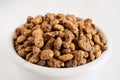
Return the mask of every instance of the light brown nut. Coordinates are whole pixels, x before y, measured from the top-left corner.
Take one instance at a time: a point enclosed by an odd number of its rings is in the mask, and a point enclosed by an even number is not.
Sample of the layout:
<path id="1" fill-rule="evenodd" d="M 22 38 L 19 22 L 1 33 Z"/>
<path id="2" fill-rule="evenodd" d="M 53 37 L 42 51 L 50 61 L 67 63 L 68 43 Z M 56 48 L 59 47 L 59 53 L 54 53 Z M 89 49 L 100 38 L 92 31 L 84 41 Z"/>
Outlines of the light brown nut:
<path id="1" fill-rule="evenodd" d="M 53 26 L 55 30 L 64 31 L 64 27 L 62 25 L 58 24 L 54 25 L 56 26 Z"/>
<path id="2" fill-rule="evenodd" d="M 56 19 L 55 18 L 55 14 L 53 13 L 48 13 L 44 16 L 47 18 L 50 20 Z"/>
<path id="3" fill-rule="evenodd" d="M 59 23 L 59 20 L 58 19 L 54 19 L 50 21 L 50 25 L 54 26 L 55 25 Z"/>
<path id="4" fill-rule="evenodd" d="M 65 34 L 63 31 L 58 31 L 58 36 L 62 38 L 63 38 Z"/>
<path id="5" fill-rule="evenodd" d="M 93 21 L 89 18 L 85 19 L 84 22 L 85 26 L 91 26 L 92 22 Z"/>
<path id="6" fill-rule="evenodd" d="M 90 53 L 90 60 L 92 60 L 92 62 L 95 58 L 95 57 L 94 53 Z"/>
<path id="7" fill-rule="evenodd" d="M 56 18 L 60 21 L 64 20 L 65 19 L 65 15 L 60 13 L 56 15 Z"/>
<path id="8" fill-rule="evenodd" d="M 42 16 L 37 16 L 30 21 L 36 25 L 42 22 Z"/>
<path id="9" fill-rule="evenodd" d="M 63 37 L 65 37 L 65 41 L 71 43 L 72 41 L 75 37 L 74 35 L 70 30 L 66 29 L 63 31 L 65 32 L 65 36 Z"/>
<path id="10" fill-rule="evenodd" d="M 37 36 L 39 37 L 35 37 L 34 40 L 35 46 L 39 47 L 39 48 L 43 47 L 44 43 L 43 37 L 41 36 Z"/>
<path id="11" fill-rule="evenodd" d="M 73 57 L 73 55 L 68 53 L 69 54 L 65 54 L 58 57 L 61 61 L 68 61 L 72 59 Z"/>
<path id="12" fill-rule="evenodd" d="M 88 52 L 84 52 L 84 58 L 88 58 L 89 57 L 89 53 Z"/>
<path id="13" fill-rule="evenodd" d="M 34 27 L 33 23 L 26 23 L 24 26 L 25 28 L 30 30 Z"/>
<path id="14" fill-rule="evenodd" d="M 33 63 L 37 63 L 39 60 L 39 54 L 34 54 L 29 58 L 28 62 Z"/>
<path id="15" fill-rule="evenodd" d="M 40 53 L 41 50 L 39 50 L 41 49 L 35 46 L 33 46 L 32 49 L 33 54 L 37 54 Z"/>
<path id="16" fill-rule="evenodd" d="M 66 17 L 67 20 L 72 22 L 76 22 L 76 17 L 73 15 L 71 15 L 67 14 Z"/>
<path id="17" fill-rule="evenodd" d="M 60 55 L 61 54 L 59 50 L 53 50 L 54 54 L 54 57 L 59 57 Z"/>
<path id="18" fill-rule="evenodd" d="M 82 40 L 79 40 L 78 42 L 78 46 L 82 49 L 86 51 L 90 51 L 91 50 L 91 46 L 90 43 L 86 42 Z"/>
<path id="19" fill-rule="evenodd" d="M 48 32 L 52 30 L 52 26 L 45 21 L 41 24 L 41 27 L 44 32 Z"/>
<path id="20" fill-rule="evenodd" d="M 33 29 L 32 35 L 33 37 L 41 35 L 42 37 L 43 33 L 43 32 L 41 28 L 40 29 L 40 25 L 35 25 L 39 27 L 37 28 L 34 30 Z"/>
<path id="21" fill-rule="evenodd" d="M 101 43 L 106 44 L 107 41 L 104 35 L 100 32 L 98 34 L 100 38 Z"/>
<path id="22" fill-rule="evenodd" d="M 41 60 L 38 62 L 37 63 L 38 65 L 43 66 L 47 63 L 45 62 L 47 61 Z"/>
<path id="23" fill-rule="evenodd" d="M 70 49 L 70 42 L 63 42 L 63 44 L 62 44 L 64 48 L 68 49 L 69 47 Z"/>
<path id="24" fill-rule="evenodd" d="M 26 36 L 22 35 L 20 35 L 17 39 L 17 43 L 21 43 L 25 41 L 26 40 Z"/>
<path id="25" fill-rule="evenodd" d="M 73 50 L 75 50 L 75 44 L 73 43 L 70 44 L 70 49 Z"/>
<path id="26" fill-rule="evenodd" d="M 58 36 L 54 43 L 54 49 L 59 50 L 61 49 L 62 43 L 62 39 L 59 37 Z"/>
<path id="27" fill-rule="evenodd" d="M 59 60 L 55 59 L 56 58 L 51 58 L 51 59 L 47 61 L 48 66 L 50 67 L 57 68 L 64 67 L 64 63 Z"/>
<path id="28" fill-rule="evenodd" d="M 18 55 L 22 57 L 23 57 L 27 54 L 24 49 L 20 49 L 19 51 L 18 49 Z"/>
<path id="29" fill-rule="evenodd" d="M 77 61 L 75 60 L 69 60 L 71 61 L 66 62 L 66 67 L 73 67 L 77 66 Z"/>
<path id="30" fill-rule="evenodd" d="M 86 64 L 87 62 L 88 61 L 84 58 L 82 58 L 82 59 L 77 61 L 77 65 L 79 66 L 80 65 Z"/>
<path id="31" fill-rule="evenodd" d="M 71 21 L 65 20 L 63 22 L 66 28 L 70 29 L 77 37 L 78 35 L 78 27 L 74 25 Z"/>
<path id="32" fill-rule="evenodd" d="M 27 61 L 30 59 L 33 54 L 32 53 L 31 51 L 30 53 L 28 53 L 25 57 Z"/>
<path id="33" fill-rule="evenodd" d="M 52 58 L 54 54 L 52 50 L 47 49 L 42 51 L 41 50 L 40 59 L 43 60 L 48 60 Z"/>
<path id="34" fill-rule="evenodd" d="M 31 36 L 32 32 L 31 30 L 25 30 L 27 31 L 23 32 L 23 35 L 28 36 L 26 37 Z"/>
<path id="35" fill-rule="evenodd" d="M 47 32 L 42 36 L 47 37 L 53 37 L 58 36 L 58 31 L 50 31 L 52 32 Z"/>
<path id="36" fill-rule="evenodd" d="M 43 51 L 45 49 L 51 49 L 55 41 L 55 40 L 56 39 L 52 38 L 50 39 L 49 39 L 43 47 Z"/>
<path id="37" fill-rule="evenodd" d="M 29 46 L 25 48 L 26 53 L 27 52 L 31 52 L 32 51 L 32 47 Z"/>
<path id="38" fill-rule="evenodd" d="M 80 50 L 76 51 L 73 51 L 72 53 L 74 57 L 75 60 L 80 60 L 84 57 L 85 53 L 84 51 Z"/>
<path id="39" fill-rule="evenodd" d="M 64 54 L 71 53 L 71 49 L 67 48 L 69 49 L 62 49 L 61 52 L 62 53 Z"/>
<path id="40" fill-rule="evenodd" d="M 22 45 L 17 45 L 19 46 L 15 46 L 16 51 L 18 51 L 24 48 L 24 46 Z"/>
<path id="41" fill-rule="evenodd" d="M 100 49 L 99 51 L 96 52 L 95 55 L 96 58 L 100 57 L 102 53 Z"/>
<path id="42" fill-rule="evenodd" d="M 87 35 L 86 33 L 86 37 L 91 40 L 92 38 L 92 34 L 88 33 Z"/>

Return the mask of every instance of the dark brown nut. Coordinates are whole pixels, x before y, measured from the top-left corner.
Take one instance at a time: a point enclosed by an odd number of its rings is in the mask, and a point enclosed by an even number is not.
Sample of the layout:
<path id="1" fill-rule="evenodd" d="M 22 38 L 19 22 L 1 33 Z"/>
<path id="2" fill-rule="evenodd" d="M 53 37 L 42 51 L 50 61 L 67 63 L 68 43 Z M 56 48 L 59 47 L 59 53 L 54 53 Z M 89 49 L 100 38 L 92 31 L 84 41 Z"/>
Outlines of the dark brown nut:
<path id="1" fill-rule="evenodd" d="M 34 18 L 32 16 L 28 16 L 27 19 L 27 23 L 31 23 L 31 20 Z"/>
<path id="2" fill-rule="evenodd" d="M 42 22 L 42 16 L 37 16 L 30 21 L 36 25 Z"/>
<path id="3" fill-rule="evenodd" d="M 29 61 L 29 60 L 32 56 L 33 54 L 31 52 L 26 55 L 26 60 Z"/>
<path id="4" fill-rule="evenodd" d="M 73 67 L 77 66 L 77 61 L 75 60 L 69 60 L 71 61 L 66 62 L 66 67 Z"/>
<path id="5" fill-rule="evenodd" d="M 48 32 L 52 30 L 52 26 L 45 21 L 41 24 L 41 27 L 44 32 Z"/>
<path id="6" fill-rule="evenodd" d="M 48 60 L 52 58 L 54 54 L 52 50 L 46 49 L 48 50 L 45 50 L 41 51 L 40 58 L 42 60 Z"/>
<path id="7" fill-rule="evenodd" d="M 84 57 L 85 53 L 84 51 L 80 50 L 78 51 L 73 51 L 72 53 L 74 57 L 75 60 L 80 60 Z"/>
<path id="8" fill-rule="evenodd" d="M 32 47 L 32 51 L 35 55 L 36 54 L 40 53 L 41 50 L 39 50 L 41 49 L 35 46 Z"/>
<path id="9" fill-rule="evenodd" d="M 73 55 L 68 53 L 69 54 L 65 54 L 58 57 L 61 61 L 68 61 L 72 59 L 73 57 Z"/>
<path id="10" fill-rule="evenodd" d="M 91 46 L 90 43 L 86 42 L 82 40 L 79 40 L 78 42 L 78 46 L 82 49 L 86 51 L 90 51 L 91 50 Z"/>
<path id="11" fill-rule="evenodd" d="M 29 46 L 25 48 L 26 53 L 27 52 L 31 52 L 32 51 L 32 47 L 29 47 Z"/>
<path id="12" fill-rule="evenodd" d="M 73 50 L 75 50 L 75 44 L 73 43 L 70 44 L 70 49 Z"/>
<path id="13" fill-rule="evenodd" d="M 54 54 L 54 58 L 55 56 L 56 58 L 60 56 L 60 54 L 61 54 L 59 50 L 53 50 Z"/>
<path id="14" fill-rule="evenodd" d="M 65 20 L 63 21 L 65 22 L 63 22 L 66 28 L 70 29 L 74 34 L 78 36 L 78 27 L 74 25 L 71 21 Z"/>
<path id="15" fill-rule="evenodd" d="M 48 66 L 55 68 L 57 68 L 64 67 L 64 63 L 59 60 L 52 58 L 48 61 L 47 62 Z"/>
<path id="16" fill-rule="evenodd" d="M 55 30 L 64 31 L 64 27 L 61 25 L 60 24 L 56 24 L 54 27 Z"/>
<path id="17" fill-rule="evenodd" d="M 13 34 L 13 38 L 15 41 L 20 34 L 21 34 L 20 29 L 21 28 L 17 28 L 15 31 L 14 36 Z"/>
<path id="18" fill-rule="evenodd" d="M 17 40 L 17 43 L 21 43 L 25 41 L 26 40 L 26 36 L 22 35 L 21 35 L 17 38 L 16 42 Z"/>
<path id="19" fill-rule="evenodd" d="M 71 49 L 63 49 L 60 51 L 64 54 L 71 53 Z"/>
<path id="20" fill-rule="evenodd" d="M 58 19 L 54 19 L 50 21 L 50 25 L 54 26 L 55 25 L 59 23 L 59 20 Z"/>
<path id="21" fill-rule="evenodd" d="M 101 48 L 103 51 L 107 50 L 108 47 L 105 45 L 101 45 Z"/>
<path id="22" fill-rule="evenodd" d="M 28 61 L 28 62 L 33 63 L 37 63 L 39 60 L 39 54 L 33 54 Z"/>
<path id="23" fill-rule="evenodd" d="M 23 57 L 27 54 L 24 49 L 20 49 L 22 50 L 18 50 L 18 55 L 22 57 Z"/>
<path id="24" fill-rule="evenodd" d="M 55 40 L 56 39 L 52 38 L 50 39 L 49 39 L 43 47 L 43 51 L 45 49 L 51 49 L 55 41 Z"/>
<path id="25" fill-rule="evenodd" d="M 46 61 L 42 60 L 40 60 L 37 64 L 41 66 L 44 66 L 46 63 Z"/>
<path id="26" fill-rule="evenodd" d="M 58 36 L 54 43 L 54 49 L 59 50 L 60 50 L 60 49 L 62 45 L 62 39 L 59 37 Z"/>

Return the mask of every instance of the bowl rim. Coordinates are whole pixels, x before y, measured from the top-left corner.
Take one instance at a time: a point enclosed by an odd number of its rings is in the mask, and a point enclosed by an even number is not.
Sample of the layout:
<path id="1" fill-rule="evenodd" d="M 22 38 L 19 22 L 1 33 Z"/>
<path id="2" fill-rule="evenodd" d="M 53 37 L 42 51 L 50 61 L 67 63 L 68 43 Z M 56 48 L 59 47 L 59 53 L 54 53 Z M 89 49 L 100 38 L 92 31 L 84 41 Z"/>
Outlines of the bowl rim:
<path id="1" fill-rule="evenodd" d="M 97 27 L 97 29 L 101 31 L 104 35 L 106 37 L 107 41 L 106 45 L 108 46 L 108 49 L 102 53 L 102 55 L 98 58 L 92 61 L 91 62 L 80 66 L 67 68 L 53 68 L 41 66 L 34 64 L 28 62 L 19 56 L 16 52 L 13 45 L 13 38 L 14 30 L 10 32 L 12 32 L 10 35 L 9 39 L 10 39 L 8 44 L 10 44 L 9 47 L 9 55 L 10 57 L 13 61 L 14 62 L 22 68 L 26 69 L 32 72 L 39 73 L 37 74 L 42 74 L 50 76 L 62 76 L 61 74 L 64 74 L 63 76 L 71 76 L 80 75 L 82 73 L 88 72 L 94 70 L 92 69 L 96 69 L 96 68 L 101 66 L 102 65 L 110 58 L 111 54 L 111 49 L 112 51 L 111 45 L 111 41 L 110 41 L 111 39 L 107 36 L 106 35 L 106 34 L 103 30 L 103 29 Z M 66 74 L 64 73 L 68 73 Z"/>

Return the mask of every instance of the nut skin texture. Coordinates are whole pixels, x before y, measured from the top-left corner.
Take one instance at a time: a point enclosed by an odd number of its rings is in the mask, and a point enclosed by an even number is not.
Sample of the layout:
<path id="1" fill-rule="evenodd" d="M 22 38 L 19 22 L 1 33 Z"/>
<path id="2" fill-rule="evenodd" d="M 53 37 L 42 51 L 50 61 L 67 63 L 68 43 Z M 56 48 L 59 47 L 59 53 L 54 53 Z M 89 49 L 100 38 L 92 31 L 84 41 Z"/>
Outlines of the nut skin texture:
<path id="1" fill-rule="evenodd" d="M 61 61 L 67 61 L 72 59 L 73 57 L 73 55 L 68 53 L 69 54 L 65 54 L 58 57 Z"/>
<path id="2" fill-rule="evenodd" d="M 52 58 L 54 54 L 52 50 L 43 50 L 42 52 L 41 50 L 40 59 L 43 60 L 48 60 Z"/>
<path id="3" fill-rule="evenodd" d="M 104 35 L 96 26 L 93 22 L 91 18 L 83 19 L 70 14 L 60 14 L 62 13 L 56 14 L 52 13 L 48 13 L 44 15 L 45 16 L 39 15 L 35 17 L 29 16 L 28 17 L 25 23 L 16 29 L 13 36 L 13 40 L 14 48 L 19 56 L 29 62 L 37 65 L 42 66 L 56 68 L 66 68 L 78 66 L 86 64 L 98 58 L 102 55 L 104 51 L 108 49 L 107 45 L 107 41 L 105 36 Z"/>

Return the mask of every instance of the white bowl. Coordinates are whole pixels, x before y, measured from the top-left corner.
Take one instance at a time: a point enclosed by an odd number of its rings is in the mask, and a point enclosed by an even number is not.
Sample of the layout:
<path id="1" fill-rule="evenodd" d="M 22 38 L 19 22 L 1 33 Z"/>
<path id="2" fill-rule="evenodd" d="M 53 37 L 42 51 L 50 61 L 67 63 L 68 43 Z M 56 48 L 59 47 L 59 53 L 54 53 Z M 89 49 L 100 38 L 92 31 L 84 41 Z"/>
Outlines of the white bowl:
<path id="1" fill-rule="evenodd" d="M 84 65 L 78 66 L 79 67 L 63 68 L 52 68 L 40 66 L 30 63 L 26 61 L 19 56 L 14 49 L 13 42 L 13 35 L 14 31 L 12 31 L 11 35 L 10 33 L 9 44 L 9 52 L 10 50 L 9 54 L 12 59 L 13 63 L 14 61 L 18 67 L 18 71 L 22 74 L 19 75 L 22 75 L 23 80 L 97 80 L 98 77 L 101 71 L 104 66 L 103 64 L 105 64 L 108 60 L 108 59 L 111 55 L 111 44 L 110 40 L 106 34 L 107 33 L 103 32 L 100 28 L 100 32 L 101 30 L 107 39 L 107 42 L 108 50 L 104 51 L 100 57 L 91 62 Z"/>

